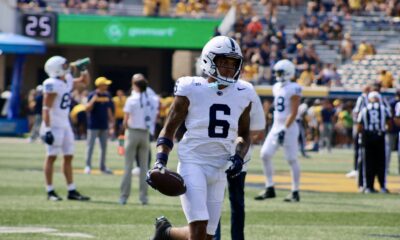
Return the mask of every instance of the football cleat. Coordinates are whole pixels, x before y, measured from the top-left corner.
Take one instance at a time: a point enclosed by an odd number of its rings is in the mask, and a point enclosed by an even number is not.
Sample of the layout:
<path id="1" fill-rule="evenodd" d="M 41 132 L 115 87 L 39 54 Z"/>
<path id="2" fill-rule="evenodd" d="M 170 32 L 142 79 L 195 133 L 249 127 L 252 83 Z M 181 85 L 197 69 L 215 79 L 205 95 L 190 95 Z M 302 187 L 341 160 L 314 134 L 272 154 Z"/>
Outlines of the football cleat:
<path id="1" fill-rule="evenodd" d="M 286 202 L 299 202 L 300 200 L 299 192 L 298 191 L 294 191 L 290 193 L 284 200 Z"/>
<path id="2" fill-rule="evenodd" d="M 364 193 L 366 194 L 377 193 L 377 191 L 373 188 L 365 188 Z"/>
<path id="3" fill-rule="evenodd" d="M 172 226 L 168 219 L 166 217 L 162 216 L 157 218 L 156 217 L 155 229 L 155 233 L 152 239 L 153 240 L 170 240 L 169 233 L 170 229 Z"/>
<path id="4" fill-rule="evenodd" d="M 46 194 L 48 194 L 47 199 L 51 201 L 62 201 L 63 199 L 57 195 L 57 193 L 53 190 L 51 191 L 50 191 Z"/>
<path id="5" fill-rule="evenodd" d="M 266 188 L 265 192 L 262 193 L 254 198 L 256 200 L 263 200 L 271 198 L 275 198 L 276 196 L 275 192 L 274 187 L 270 187 Z"/>
<path id="6" fill-rule="evenodd" d="M 79 192 L 75 190 L 72 190 L 68 192 L 68 194 L 67 199 L 70 200 L 85 201 L 89 201 L 90 199 L 91 198 L 80 194 Z"/>
<path id="7" fill-rule="evenodd" d="M 386 188 L 382 188 L 380 192 L 381 193 L 386 194 L 390 194 L 390 191 Z"/>

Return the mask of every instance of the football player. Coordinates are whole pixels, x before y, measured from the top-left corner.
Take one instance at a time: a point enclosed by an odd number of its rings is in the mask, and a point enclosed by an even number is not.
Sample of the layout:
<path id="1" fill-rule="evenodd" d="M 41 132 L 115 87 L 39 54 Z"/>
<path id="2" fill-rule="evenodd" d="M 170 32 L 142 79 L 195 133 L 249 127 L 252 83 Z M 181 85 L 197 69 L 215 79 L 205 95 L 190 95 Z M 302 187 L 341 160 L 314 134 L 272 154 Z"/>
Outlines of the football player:
<path id="1" fill-rule="evenodd" d="M 255 93 L 249 83 L 237 82 L 242 67 L 243 57 L 239 45 L 231 38 L 224 36 L 219 36 L 211 39 L 203 48 L 201 56 L 201 68 L 208 77 L 184 77 L 177 80 L 175 88 L 175 96 L 174 101 L 163 128 L 157 141 L 157 159 L 154 168 L 162 169 L 166 167 L 169 152 L 173 149 L 174 133 L 184 120 L 187 130 L 179 144 L 178 153 L 179 160 L 178 169 L 186 184 L 188 190 L 180 198 L 183 210 L 189 226 L 179 228 L 173 227 L 165 217 L 161 217 L 156 220 L 156 229 L 153 240 L 170 239 L 178 240 L 182 239 L 199 240 L 212 239 L 217 227 L 221 213 L 227 177 L 231 178 L 239 176 L 241 172 L 244 158 L 248 150 L 250 142 L 249 136 L 250 112 Z M 235 140 L 240 136 L 241 140 L 235 147 Z"/>
<path id="2" fill-rule="evenodd" d="M 53 56 L 46 61 L 44 68 L 49 77 L 44 81 L 43 86 L 44 97 L 43 100 L 43 120 L 41 130 L 43 139 L 46 144 L 46 156 L 44 165 L 44 169 L 48 200 L 54 201 L 58 201 L 62 200 L 54 190 L 52 178 L 53 176 L 53 166 L 58 154 L 62 152 L 64 155 L 64 161 L 62 165 L 62 171 L 66 179 L 68 191 L 68 200 L 89 200 L 89 197 L 81 195 L 76 189 L 73 179 L 73 175 L 72 162 L 74 150 L 74 138 L 69 119 L 69 114 L 71 99 L 70 93 L 77 83 L 82 83 L 87 85 L 89 77 L 87 71 L 83 71 L 79 78 L 74 79 L 69 72 L 69 65 L 64 57 L 58 56 Z"/>
<path id="3" fill-rule="evenodd" d="M 244 159 L 245 161 L 242 171 L 238 177 L 232 178 L 227 177 L 231 214 L 231 240 L 244 240 L 245 213 L 245 194 L 244 190 L 245 186 L 245 180 L 247 172 L 247 162 L 251 161 L 252 149 L 252 144 Z M 259 97 L 255 94 L 256 98 L 252 100 L 252 106 L 250 114 L 250 135 L 252 143 L 257 143 L 263 140 L 265 137 L 266 120 L 264 111 L 263 106 Z M 220 223 L 215 234 L 214 240 L 221 240 L 220 227 Z"/>
<path id="4" fill-rule="evenodd" d="M 301 98 L 302 89 L 297 83 L 293 82 L 295 75 L 295 65 L 290 61 L 285 59 L 279 61 L 275 64 L 273 69 L 275 72 L 277 83 L 273 85 L 274 107 L 274 120 L 273 125 L 261 149 L 261 157 L 263 161 L 264 169 L 264 173 L 266 177 L 266 190 L 255 198 L 255 200 L 262 200 L 276 197 L 274 187 L 272 158 L 279 146 L 284 148 L 285 157 L 291 167 L 292 183 L 292 192 L 284 200 L 288 202 L 297 202 L 300 200 L 299 191 L 300 169 L 297 155 L 298 149 L 298 142 L 299 130 L 298 126 L 295 122 Z"/>

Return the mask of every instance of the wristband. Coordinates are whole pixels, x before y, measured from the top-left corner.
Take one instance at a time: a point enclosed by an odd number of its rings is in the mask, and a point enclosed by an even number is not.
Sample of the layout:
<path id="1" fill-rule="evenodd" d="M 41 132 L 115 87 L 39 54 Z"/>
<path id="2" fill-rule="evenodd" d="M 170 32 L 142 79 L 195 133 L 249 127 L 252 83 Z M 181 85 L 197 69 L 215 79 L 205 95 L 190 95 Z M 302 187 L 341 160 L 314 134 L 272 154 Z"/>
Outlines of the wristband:
<path id="1" fill-rule="evenodd" d="M 160 145 L 165 145 L 171 149 L 173 149 L 173 145 L 174 145 L 172 141 L 169 139 L 165 137 L 160 137 L 157 139 L 157 143 L 156 146 L 158 147 Z"/>
<path id="2" fill-rule="evenodd" d="M 168 160 L 168 154 L 161 152 L 160 152 L 156 154 L 156 161 L 159 161 L 165 165 L 167 164 Z"/>

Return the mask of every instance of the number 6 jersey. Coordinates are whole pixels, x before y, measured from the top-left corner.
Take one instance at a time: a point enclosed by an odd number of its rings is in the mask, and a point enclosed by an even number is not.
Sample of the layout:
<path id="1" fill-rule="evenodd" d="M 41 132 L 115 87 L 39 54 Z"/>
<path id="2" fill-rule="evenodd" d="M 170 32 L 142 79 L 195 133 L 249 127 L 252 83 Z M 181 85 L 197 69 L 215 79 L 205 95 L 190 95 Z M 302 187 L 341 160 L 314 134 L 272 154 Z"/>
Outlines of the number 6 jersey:
<path id="1" fill-rule="evenodd" d="M 291 112 L 291 106 L 290 101 L 292 96 L 296 95 L 301 96 L 302 90 L 302 88 L 298 84 L 294 82 L 290 82 L 286 83 L 277 82 L 273 87 L 274 105 L 275 108 L 274 113 L 274 122 L 280 123 L 281 121 L 284 125 L 284 123 Z"/>
<path id="2" fill-rule="evenodd" d="M 50 116 L 50 126 L 52 127 L 65 128 L 70 126 L 69 118 L 70 104 L 71 102 L 70 93 L 73 87 L 73 79 L 71 75 L 66 75 L 66 81 L 61 80 L 56 78 L 50 78 L 46 79 L 43 83 L 43 89 L 44 93 L 55 93 L 57 94 L 49 112 Z"/>
<path id="3" fill-rule="evenodd" d="M 181 162 L 189 162 L 199 164 L 207 164 L 218 168 L 226 166 L 227 160 L 234 152 L 234 143 L 237 137 L 239 119 L 246 107 L 258 97 L 250 83 L 240 81 L 221 90 L 209 88 L 207 79 L 200 77 L 184 77 L 177 80 L 175 88 L 175 96 L 186 96 L 190 102 L 185 122 L 187 130 L 178 146 L 178 155 Z"/>

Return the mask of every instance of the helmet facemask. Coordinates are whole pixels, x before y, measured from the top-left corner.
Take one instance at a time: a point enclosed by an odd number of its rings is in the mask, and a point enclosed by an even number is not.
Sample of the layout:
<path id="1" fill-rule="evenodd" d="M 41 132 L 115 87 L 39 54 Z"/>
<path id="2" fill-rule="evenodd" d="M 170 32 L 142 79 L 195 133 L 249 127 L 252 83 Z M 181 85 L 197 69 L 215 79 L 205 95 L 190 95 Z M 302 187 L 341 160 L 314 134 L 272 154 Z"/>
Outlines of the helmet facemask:
<path id="1" fill-rule="evenodd" d="M 211 77 L 217 81 L 218 85 L 228 86 L 232 84 L 236 83 L 239 77 L 242 66 L 243 61 L 242 57 L 236 54 L 218 54 L 210 53 L 206 56 L 210 59 L 211 65 L 210 70 L 208 74 L 206 73 L 209 77 Z M 232 75 L 225 72 L 227 71 L 232 71 Z M 234 60 L 234 64 L 232 64 L 232 59 Z"/>

